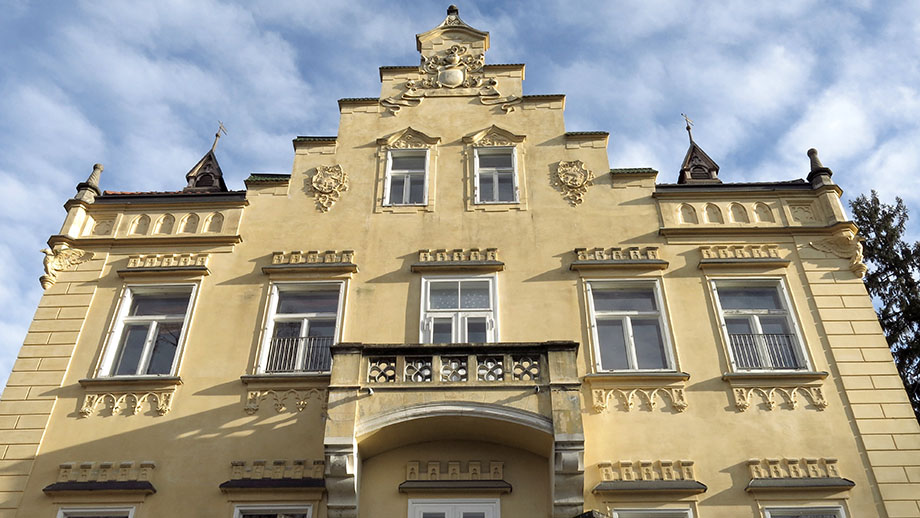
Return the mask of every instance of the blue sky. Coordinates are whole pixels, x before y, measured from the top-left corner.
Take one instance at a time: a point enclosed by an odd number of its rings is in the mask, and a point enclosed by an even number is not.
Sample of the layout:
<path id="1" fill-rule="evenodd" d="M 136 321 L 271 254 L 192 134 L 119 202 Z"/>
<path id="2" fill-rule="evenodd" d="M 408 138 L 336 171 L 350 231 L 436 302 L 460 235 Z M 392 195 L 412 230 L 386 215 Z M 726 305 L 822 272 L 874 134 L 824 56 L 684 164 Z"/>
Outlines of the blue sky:
<path id="1" fill-rule="evenodd" d="M 174 190 L 184 186 L 184 174 L 209 148 L 219 119 L 229 130 L 217 151 L 229 188 L 240 189 L 249 172 L 290 172 L 293 156 L 290 139 L 297 135 L 336 135 L 339 97 L 379 96 L 378 65 L 417 65 L 414 35 L 434 27 L 444 18 L 447 2 L 322 2 L 283 0 L 259 3 L 206 0 L 141 2 L 39 2 L 0 0 L 0 188 L 5 196 L 0 208 L 0 259 L 8 278 L 0 287 L 0 382 L 5 382 L 41 294 L 42 246 L 58 231 L 65 215 L 62 205 L 98 161 L 105 165 L 101 187 L 110 190 Z M 723 181 L 783 180 L 804 177 L 808 170 L 807 149 L 814 146 L 849 196 L 877 189 L 886 201 L 900 195 L 920 219 L 920 3 L 858 1 L 732 2 L 688 1 L 583 2 L 536 0 L 525 2 L 459 1 L 460 15 L 470 25 L 492 33 L 487 63 L 526 63 L 525 94 L 566 93 L 567 131 L 609 130 L 609 151 L 611 167 L 655 167 L 661 182 L 674 182 L 687 145 L 681 112 L 695 120 L 694 139 L 720 164 Z"/>

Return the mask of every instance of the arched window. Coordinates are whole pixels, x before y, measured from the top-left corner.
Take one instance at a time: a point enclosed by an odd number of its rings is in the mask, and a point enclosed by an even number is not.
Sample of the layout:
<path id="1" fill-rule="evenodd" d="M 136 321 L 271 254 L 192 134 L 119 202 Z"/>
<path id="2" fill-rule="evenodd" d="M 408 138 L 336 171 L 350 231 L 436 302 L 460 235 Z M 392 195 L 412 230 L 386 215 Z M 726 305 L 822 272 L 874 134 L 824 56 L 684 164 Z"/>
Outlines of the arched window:
<path id="1" fill-rule="evenodd" d="M 221 231 L 224 219 L 221 213 L 214 213 L 209 216 L 207 221 L 206 228 L 206 232 L 216 233 Z"/>
<path id="2" fill-rule="evenodd" d="M 721 211 L 716 205 L 710 203 L 706 205 L 705 211 L 706 223 L 724 223 Z"/>
<path id="3" fill-rule="evenodd" d="M 741 204 L 737 203 L 733 203 L 730 208 L 730 216 L 732 221 L 736 223 L 750 223 L 749 218 L 746 210 Z"/>
<path id="4" fill-rule="evenodd" d="M 141 215 L 136 218 L 132 224 L 130 234 L 135 235 L 145 235 L 149 232 L 150 220 L 149 216 L 145 215 Z"/>
<path id="5" fill-rule="evenodd" d="M 199 222 L 199 218 L 197 214 L 191 213 L 185 217 L 182 227 L 182 233 L 195 233 L 197 230 Z"/>
<path id="6" fill-rule="evenodd" d="M 679 209 L 679 217 L 681 223 L 690 224 L 695 224 L 699 223 L 696 211 L 691 205 L 687 204 L 682 204 Z"/>
<path id="7" fill-rule="evenodd" d="M 157 223 L 155 233 L 158 234 L 171 234 L 175 223 L 175 218 L 170 214 L 166 214 L 160 218 Z"/>

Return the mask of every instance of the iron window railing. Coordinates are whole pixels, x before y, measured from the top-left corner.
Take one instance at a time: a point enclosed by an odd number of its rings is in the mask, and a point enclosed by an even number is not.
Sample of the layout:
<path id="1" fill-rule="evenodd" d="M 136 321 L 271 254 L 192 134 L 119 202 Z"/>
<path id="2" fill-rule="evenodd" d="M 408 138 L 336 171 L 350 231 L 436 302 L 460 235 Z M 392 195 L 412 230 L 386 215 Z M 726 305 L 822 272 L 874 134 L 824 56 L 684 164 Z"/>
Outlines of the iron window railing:
<path id="1" fill-rule="evenodd" d="M 301 337 L 297 338 L 275 338 L 271 340 L 265 372 L 270 373 L 297 372 L 328 372 L 331 368 L 331 356 L 330 347 L 333 343 L 333 337 Z"/>
<path id="2" fill-rule="evenodd" d="M 737 369 L 763 369 L 767 370 L 780 369 L 806 369 L 806 364 L 797 352 L 801 349 L 795 334 L 729 334 L 729 339 Z"/>

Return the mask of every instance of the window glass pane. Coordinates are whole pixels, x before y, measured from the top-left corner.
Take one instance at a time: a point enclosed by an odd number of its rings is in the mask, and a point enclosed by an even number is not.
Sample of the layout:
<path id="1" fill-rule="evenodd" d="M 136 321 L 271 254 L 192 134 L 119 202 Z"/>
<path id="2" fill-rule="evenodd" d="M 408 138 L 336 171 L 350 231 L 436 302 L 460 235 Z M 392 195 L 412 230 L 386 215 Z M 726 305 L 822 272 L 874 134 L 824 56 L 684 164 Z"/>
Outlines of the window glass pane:
<path id="1" fill-rule="evenodd" d="M 336 313 L 338 306 L 339 290 L 317 291 L 279 291 L 279 299 L 277 313 L 292 314 L 315 313 Z"/>
<path id="2" fill-rule="evenodd" d="M 718 293 L 720 301 L 723 308 L 728 310 L 735 309 L 783 309 L 779 296 L 778 289 L 771 287 L 718 287 Z"/>
<path id="3" fill-rule="evenodd" d="M 406 178 L 404 175 L 395 175 L 391 177 L 390 190 L 389 194 L 390 198 L 389 202 L 393 204 L 402 204 L 406 202 L 404 198 L 404 185 Z"/>
<path id="4" fill-rule="evenodd" d="M 594 289 L 592 291 L 596 311 L 657 311 L 657 304 L 655 298 L 653 289 L 633 288 L 635 289 L 618 289 L 614 290 Z"/>
<path id="5" fill-rule="evenodd" d="M 122 347 L 116 365 L 114 375 L 136 375 L 147 334 L 149 330 L 149 324 L 143 324 L 141 325 L 127 325 L 124 330 L 122 340 Z"/>
<path id="6" fill-rule="evenodd" d="M 745 318 L 726 318 L 725 321 L 729 334 L 740 334 L 749 335 L 754 333 L 749 319 Z"/>
<path id="7" fill-rule="evenodd" d="M 155 315 L 184 315 L 188 307 L 190 293 L 184 293 L 182 294 L 133 294 L 132 306 L 130 312 L 130 316 Z"/>
<path id="8" fill-rule="evenodd" d="M 422 518 L 446 518 L 446 513 L 442 512 L 423 512 L 422 514 Z"/>
<path id="9" fill-rule="evenodd" d="M 455 281 L 440 281 L 429 283 L 429 307 L 432 309 L 457 309 L 459 305 L 459 282 Z"/>
<path id="10" fill-rule="evenodd" d="M 410 183 L 409 198 L 407 202 L 417 204 L 424 203 L 425 194 L 424 191 L 424 175 L 413 175 L 406 178 Z"/>
<path id="11" fill-rule="evenodd" d="M 426 167 L 424 154 L 419 154 L 421 155 L 409 156 L 404 155 L 392 157 L 392 164 L 391 166 L 393 171 L 424 171 Z"/>
<path id="12" fill-rule="evenodd" d="M 513 173 L 502 173 L 497 175 L 498 177 L 498 201 L 514 201 L 515 197 L 513 181 Z"/>
<path id="13" fill-rule="evenodd" d="M 597 323 L 598 344 L 600 352 L 601 368 L 606 370 L 623 369 L 629 368 L 624 331 L 623 322 L 618 319 L 616 320 L 598 320 Z"/>
<path id="14" fill-rule="evenodd" d="M 452 330 L 452 318 L 434 318 L 432 324 L 432 343 L 453 343 Z"/>
<path id="15" fill-rule="evenodd" d="M 467 342 L 476 343 L 482 343 L 487 342 L 487 322 L 485 317 L 472 317 L 466 319 L 467 333 Z"/>
<path id="16" fill-rule="evenodd" d="M 296 338 L 300 337 L 300 332 L 302 323 L 299 321 L 294 322 L 277 322 L 274 327 L 273 338 L 279 339 L 284 338 Z"/>
<path id="17" fill-rule="evenodd" d="M 490 281 L 463 281 L 460 288 L 461 293 L 460 304 L 460 308 L 465 309 L 490 309 L 489 287 Z"/>
<path id="18" fill-rule="evenodd" d="M 512 158 L 512 150 L 504 150 L 497 152 L 479 152 L 479 168 L 510 169 L 513 167 Z"/>
<path id="19" fill-rule="evenodd" d="M 182 327 L 182 323 L 163 323 L 158 325 L 156 338 L 154 344 L 153 350 L 146 374 L 170 374 L 173 362 L 175 356 Z"/>
<path id="20" fill-rule="evenodd" d="M 495 195 L 493 181 L 493 177 L 491 173 L 479 174 L 479 195 L 481 201 L 495 201 Z"/>
<path id="21" fill-rule="evenodd" d="M 668 368 L 668 363 L 661 331 L 659 323 L 656 319 L 640 319 L 632 318 L 631 322 L 636 351 L 637 362 L 639 369 L 664 369 Z"/>
<path id="22" fill-rule="evenodd" d="M 314 320 L 309 321 L 308 337 L 333 337 L 335 330 L 335 320 Z"/>
<path id="23" fill-rule="evenodd" d="M 462 512 L 462 518 L 486 518 L 486 514 L 483 512 Z"/>
<path id="24" fill-rule="evenodd" d="M 770 334 L 787 335 L 791 333 L 786 319 L 781 317 L 760 317 L 760 323 L 764 334 Z"/>

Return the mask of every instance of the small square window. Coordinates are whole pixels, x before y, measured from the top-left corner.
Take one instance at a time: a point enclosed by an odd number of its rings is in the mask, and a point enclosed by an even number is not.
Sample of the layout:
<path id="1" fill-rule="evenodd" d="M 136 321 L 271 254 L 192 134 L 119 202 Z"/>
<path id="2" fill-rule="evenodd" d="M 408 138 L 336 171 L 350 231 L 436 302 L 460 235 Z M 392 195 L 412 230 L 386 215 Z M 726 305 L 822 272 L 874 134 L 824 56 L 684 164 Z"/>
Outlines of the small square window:
<path id="1" fill-rule="evenodd" d="M 495 148 L 475 148 L 476 162 L 475 182 L 476 186 L 476 203 L 515 203 L 519 202 L 515 152 L 514 147 L 499 147 Z"/>
<path id="2" fill-rule="evenodd" d="M 494 277 L 452 278 L 435 278 L 423 278 L 422 317 L 422 331 L 421 341 L 425 343 L 482 343 L 495 341 L 495 321 L 494 316 L 495 298 Z"/>
<path id="3" fill-rule="evenodd" d="M 782 283 L 778 280 L 732 280 L 714 280 L 712 284 L 714 290 L 733 368 L 738 371 L 761 370 L 801 370 L 809 368 L 802 342 L 797 334 L 795 322 L 789 310 L 788 300 Z"/>
<path id="4" fill-rule="evenodd" d="M 674 365 L 657 282 L 611 281 L 593 281 L 588 283 L 589 305 L 591 310 L 597 369 L 601 371 L 636 370 L 674 370 Z"/>
<path id="5" fill-rule="evenodd" d="M 387 157 L 386 191 L 385 193 L 386 205 L 423 205 L 427 204 L 428 178 L 428 150 L 389 150 Z"/>
<path id="6" fill-rule="evenodd" d="M 174 373 L 190 314 L 195 286 L 130 286 L 126 289 L 111 336 L 113 341 L 109 343 L 100 371 L 102 376 L 136 376 L 169 375 Z"/>
<path id="7" fill-rule="evenodd" d="M 269 304 L 269 323 L 260 359 L 260 372 L 269 373 L 314 372 L 325 372 L 331 369 L 331 347 L 337 335 L 343 283 L 281 283 L 273 284 Z"/>

